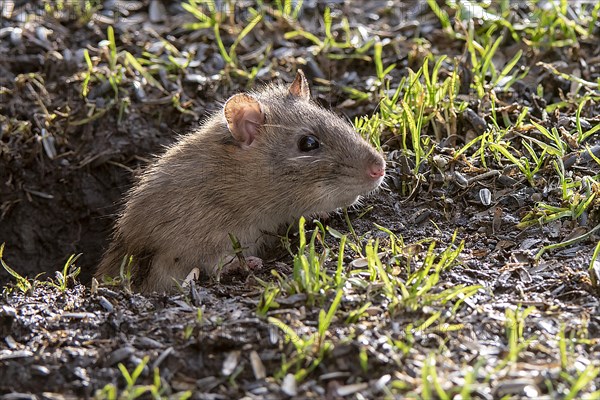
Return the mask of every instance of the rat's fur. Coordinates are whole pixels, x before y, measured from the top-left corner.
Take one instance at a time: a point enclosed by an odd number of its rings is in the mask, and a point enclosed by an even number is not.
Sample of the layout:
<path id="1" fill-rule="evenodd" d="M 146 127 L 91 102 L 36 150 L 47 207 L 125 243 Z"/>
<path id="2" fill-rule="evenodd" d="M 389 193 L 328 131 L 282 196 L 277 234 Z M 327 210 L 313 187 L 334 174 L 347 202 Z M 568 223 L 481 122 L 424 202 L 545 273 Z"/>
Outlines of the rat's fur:
<path id="1" fill-rule="evenodd" d="M 210 277 L 233 253 L 230 233 L 239 239 L 246 255 L 261 255 L 266 232 L 273 232 L 283 224 L 291 223 L 302 215 L 326 212 L 354 203 L 360 195 L 373 191 L 381 181 L 369 177 L 366 171 L 372 165 L 385 166 L 383 158 L 342 119 L 307 99 L 308 90 L 306 85 L 306 97 L 283 85 L 270 85 L 262 90 L 249 93 L 252 98 L 257 100 L 264 115 L 264 122 L 250 146 L 241 143 L 232 136 L 223 112 L 213 115 L 197 130 L 183 137 L 173 145 L 146 170 L 127 196 L 125 207 L 116 222 L 113 239 L 95 276 L 117 276 L 124 257 L 131 254 L 134 258 L 132 270 L 134 288 L 145 292 L 169 290 L 173 287 L 173 279 L 182 280 L 195 266 Z M 316 136 L 321 144 L 319 149 L 308 152 L 298 150 L 299 138 L 308 134 Z"/>

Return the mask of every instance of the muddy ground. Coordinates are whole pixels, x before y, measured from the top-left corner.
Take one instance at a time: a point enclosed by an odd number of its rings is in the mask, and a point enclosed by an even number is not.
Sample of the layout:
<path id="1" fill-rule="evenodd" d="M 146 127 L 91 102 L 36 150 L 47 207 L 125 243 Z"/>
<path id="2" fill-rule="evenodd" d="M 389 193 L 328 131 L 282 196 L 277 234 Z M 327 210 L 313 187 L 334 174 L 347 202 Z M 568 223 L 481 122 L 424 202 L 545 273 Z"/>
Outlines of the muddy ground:
<path id="1" fill-rule="evenodd" d="M 386 227 L 410 243 L 435 238 L 440 249 L 465 240 L 459 265 L 443 273 L 440 290 L 463 284 L 483 287 L 447 320 L 462 328 L 415 333 L 405 354 L 389 344 L 389 337 L 407 341 L 405 328 L 439 311 L 448 312 L 448 305 L 431 304 L 421 308 L 390 312 L 386 299 L 358 286 L 346 293 L 342 312 L 349 315 L 356 304 L 372 303 L 359 323 L 349 325 L 338 319 L 328 335 L 335 347 L 297 386 L 285 377 L 310 364 L 306 361 L 282 368 L 294 349 L 279 330 L 256 312 L 262 290 L 259 280 L 272 281 L 271 267 L 284 276 L 291 272 L 289 255 L 266 265 L 257 275 L 187 289 L 183 294 L 142 296 L 117 287 L 90 288 L 90 278 L 107 242 L 120 201 L 137 174 L 162 147 L 194 127 L 229 96 L 250 86 L 277 80 L 291 82 L 298 66 L 307 72 L 316 101 L 351 119 L 376 112 L 379 103 L 375 94 L 365 101 L 352 101 L 342 87 L 351 86 L 372 94 L 373 62 L 359 58 L 332 59 L 325 54 L 311 55 L 311 41 L 284 38 L 283 33 L 299 25 L 311 32 L 323 32 L 322 16 L 328 3 L 334 17 L 347 16 L 353 28 L 361 26 L 365 35 L 391 41 L 383 50 L 383 65 L 398 64 L 388 77 L 392 83 L 420 66 L 428 52 L 460 58 L 464 49 L 459 41 L 449 40 L 427 4 L 407 2 L 388 8 L 384 2 L 305 2 L 298 22 L 283 22 L 275 15 L 238 46 L 245 72 L 257 63 L 256 49 L 270 42 L 273 54 L 263 60 L 255 81 L 228 70 L 215 44 L 212 30 L 190 30 L 184 24 L 198 21 L 177 3 L 150 1 L 89 2 L 89 11 L 68 4 L 64 9 L 39 2 L 3 2 L 0 37 L 0 242 L 5 242 L 4 261 L 23 276 L 53 277 L 71 254 L 83 253 L 77 262 L 83 272 L 65 292 L 39 283 L 25 295 L 14 287 L 14 279 L 0 267 L 0 283 L 7 286 L 0 302 L 0 390 L 5 398 L 112 397 L 106 385 L 113 384 L 125 398 L 129 395 L 120 362 L 131 372 L 138 365 L 144 366 L 137 384 L 151 384 L 155 367 L 162 379 L 161 394 L 174 396 L 190 390 L 194 398 L 330 398 L 429 397 L 421 372 L 433 353 L 445 390 L 465 386 L 465 371 L 478 365 L 481 358 L 492 361 L 476 370 L 470 393 L 473 398 L 564 396 L 572 386 L 564 371 L 575 377 L 588 366 L 598 367 L 600 328 L 600 300 L 587 270 L 598 236 L 594 234 L 572 245 L 547 252 L 539 262 L 533 257 L 545 245 L 558 243 L 588 231 L 598 223 L 594 207 L 578 220 L 567 219 L 519 230 L 515 226 L 540 198 L 550 201 L 556 195 L 550 169 L 540 171 L 540 179 L 548 179 L 547 187 L 533 187 L 513 169 L 491 166 L 487 171 L 457 160 L 455 180 L 448 180 L 429 165 L 428 180 L 411 195 L 402 188 L 414 183 L 393 140 L 387 141 L 388 186 L 349 213 L 354 228 L 365 244 L 369 238 L 389 239 L 374 224 Z M 522 63 L 534 71 L 498 97 L 507 105 L 515 103 L 530 106 L 534 114 L 569 90 L 570 83 L 535 64 L 541 59 L 566 71 L 581 69 L 589 82 L 600 77 L 599 29 L 579 42 L 579 48 L 527 49 Z M 118 72 L 118 96 L 109 84 L 91 78 L 88 97 L 81 95 L 87 67 L 83 49 L 87 49 L 96 64 L 107 66 L 107 26 L 114 26 L 117 48 L 141 57 L 143 49 L 155 55 L 167 71 L 155 74 L 162 87 L 134 85 L 141 77 L 130 66 Z M 503 323 L 507 307 L 536 307 L 524 334 L 536 342 L 524 348 L 515 366 L 494 371 L 508 352 Z M 269 312 L 301 334 L 313 333 L 321 305 L 307 306 L 305 297 L 299 294 L 280 298 L 280 308 Z M 448 156 L 475 132 L 473 118 L 462 114 L 458 116 L 455 136 L 436 148 L 434 154 Z M 161 37 L 194 57 L 179 68 L 170 64 Z M 569 346 L 569 367 L 562 366 L 553 339 L 561 330 L 574 340 Z M 597 176 L 599 166 L 584 156 L 568 165 L 575 175 Z M 551 126 L 571 126 L 575 110 L 544 116 Z M 490 123 L 490 113 L 473 97 L 470 107 L 484 123 Z M 342 215 L 334 214 L 325 223 L 346 234 L 349 229 Z M 242 21 L 251 2 L 239 1 L 230 14 Z M 591 101 L 582 113 L 593 122 L 600 106 Z M 508 60 L 519 45 L 509 40 L 502 44 Z M 592 378 L 584 393 L 600 390 L 600 379 Z M 527 4 L 513 4 L 516 17 L 529 11 Z M 490 190 L 492 202 L 481 202 L 482 189 Z M 538 83 L 544 86 L 547 99 L 536 97 Z M 230 46 L 235 37 L 232 30 L 223 40 Z M 350 251 L 345 257 L 348 264 L 357 256 Z"/>

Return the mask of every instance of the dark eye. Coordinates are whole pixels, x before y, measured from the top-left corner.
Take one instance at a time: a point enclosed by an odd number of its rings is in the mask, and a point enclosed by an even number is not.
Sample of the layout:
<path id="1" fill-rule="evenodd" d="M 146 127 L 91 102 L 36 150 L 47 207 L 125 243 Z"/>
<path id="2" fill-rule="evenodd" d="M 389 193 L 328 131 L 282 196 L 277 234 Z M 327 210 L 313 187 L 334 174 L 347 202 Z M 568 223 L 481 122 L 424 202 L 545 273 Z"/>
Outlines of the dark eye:
<path id="1" fill-rule="evenodd" d="M 303 152 L 307 152 L 318 149 L 320 146 L 320 144 L 318 140 L 315 136 L 311 135 L 306 135 L 308 136 L 304 136 L 299 140 L 298 145 L 299 150 Z"/>

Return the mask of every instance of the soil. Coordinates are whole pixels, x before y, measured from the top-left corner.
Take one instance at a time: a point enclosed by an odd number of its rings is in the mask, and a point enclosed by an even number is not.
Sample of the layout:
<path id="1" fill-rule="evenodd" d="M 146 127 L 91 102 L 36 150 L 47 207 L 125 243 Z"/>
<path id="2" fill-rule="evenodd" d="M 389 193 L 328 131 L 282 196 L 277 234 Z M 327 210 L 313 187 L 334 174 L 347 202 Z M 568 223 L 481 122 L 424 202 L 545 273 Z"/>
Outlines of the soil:
<path id="1" fill-rule="evenodd" d="M 367 399 L 386 396 L 390 380 L 403 383 L 395 389 L 413 396 L 425 396 L 418 383 L 428 356 L 433 355 L 446 388 L 464 384 L 465 368 L 475 366 L 479 357 L 502 359 L 508 350 L 504 326 L 506 308 L 535 306 L 534 322 L 526 326 L 525 336 L 538 338 L 536 348 L 527 347 L 513 370 L 486 380 L 478 375 L 472 394 L 475 398 L 534 397 L 567 391 L 569 383 L 561 373 L 557 352 L 542 345 L 563 329 L 567 337 L 583 339 L 571 344 L 578 372 L 588 365 L 598 366 L 600 335 L 600 300 L 587 271 L 598 235 L 546 253 L 539 262 L 533 258 L 543 246 L 564 241 L 590 230 L 599 222 L 594 207 L 577 220 L 563 219 L 522 230 L 515 226 L 541 200 L 556 201 L 556 182 L 550 165 L 537 176 L 549 182 L 533 188 L 516 170 L 493 165 L 485 170 L 459 159 L 448 176 L 426 163 L 427 182 L 416 186 L 407 161 L 391 138 L 384 145 L 388 159 L 388 186 L 349 213 L 363 246 L 370 237 L 389 245 L 389 236 L 374 226 L 380 224 L 421 249 L 435 238 L 438 250 L 465 241 L 460 264 L 443 274 L 441 289 L 471 284 L 483 286 L 449 321 L 462 326 L 462 330 L 418 331 L 410 339 L 411 349 L 400 357 L 386 339 L 407 340 L 405 327 L 449 307 L 438 305 L 392 313 L 386 300 L 356 287 L 345 296 L 342 311 L 350 315 L 354 305 L 370 302 L 365 319 L 355 325 L 336 320 L 330 332 L 334 349 L 297 387 L 285 380 L 282 355 L 297 354 L 282 332 L 256 312 L 264 282 L 275 282 L 271 268 L 288 277 L 292 258 L 284 257 L 253 275 L 186 289 L 182 294 L 143 296 L 118 287 L 92 287 L 90 281 L 96 265 L 108 243 L 112 224 L 121 200 L 139 172 L 163 147 L 194 127 L 231 94 L 247 89 L 248 78 L 227 71 L 211 30 L 188 30 L 182 24 L 198 21 L 177 3 L 164 2 L 164 14 L 158 15 L 153 1 L 94 2 L 89 15 L 72 8 L 49 11 L 43 2 L 16 2 L 10 14 L 4 1 L 0 30 L 0 241 L 5 243 L 3 261 L 25 277 L 53 277 L 71 255 L 82 253 L 77 262 L 82 274 L 64 291 L 39 283 L 27 295 L 18 291 L 6 269 L 0 268 L 0 284 L 6 286 L 0 305 L 0 391 L 7 398 L 92 397 L 111 383 L 123 390 L 127 386 L 119 362 L 130 371 L 143 364 L 140 382 L 151 384 L 155 367 L 159 369 L 165 396 L 192 390 L 194 398 L 339 398 L 359 393 Z M 368 92 L 374 74 L 372 62 L 356 59 L 334 60 L 322 54 L 309 57 L 311 41 L 283 38 L 284 24 L 272 18 L 270 30 L 257 31 L 240 43 L 238 51 L 248 66 L 255 65 L 252 51 L 263 43 L 273 43 L 273 57 L 267 59 L 251 86 L 280 79 L 290 82 L 298 65 L 306 70 L 316 101 L 351 119 L 377 111 L 378 100 L 350 101 L 344 85 Z M 463 49 L 457 41 L 450 41 L 426 4 L 406 2 L 391 10 L 381 2 L 330 2 L 333 17 L 346 15 L 352 24 L 393 43 L 384 47 L 383 65 L 398 64 L 389 76 L 393 83 L 421 65 L 427 51 L 459 58 Z M 554 102 L 569 91 L 570 83 L 548 72 L 536 62 L 553 63 L 566 72 L 578 67 L 589 82 L 600 78 L 599 28 L 580 42 L 580 47 L 530 51 L 522 62 L 533 70 L 509 92 L 497 94 L 504 104 L 528 105 L 549 126 L 572 126 L 575 109 L 543 116 L 543 102 Z M 186 68 L 172 68 L 160 77 L 164 92 L 151 85 L 136 90 L 140 75 L 131 68 L 121 77 L 116 101 L 110 84 L 92 79 L 88 96 L 81 96 L 87 65 L 82 51 L 87 48 L 95 63 L 106 64 L 107 26 L 114 25 L 118 48 L 138 56 L 152 48 L 166 64 L 166 51 L 159 52 L 160 36 L 194 57 Z M 269 313 L 300 333 L 314 333 L 322 306 L 327 310 L 335 293 L 323 304 L 309 306 L 301 293 L 278 299 L 281 307 Z M 477 131 L 477 121 L 490 122 L 489 109 L 473 100 L 468 111 L 458 116 L 456 134 L 435 148 L 435 156 L 448 158 Z M 321 32 L 325 3 L 306 1 L 299 22 L 310 32 Z M 564 158 L 570 174 L 581 177 L 598 175 L 598 164 L 574 151 Z M 342 215 L 334 214 L 325 222 L 342 233 L 350 231 Z M 589 121 L 596 121 L 600 106 L 591 100 L 581 113 Z M 501 55 L 508 60 L 523 45 L 507 39 Z M 239 19 L 250 2 L 241 1 L 232 13 Z M 424 49 L 417 38 L 426 36 L 432 49 Z M 599 390 L 600 380 L 597 376 L 586 390 Z M 543 85 L 546 98 L 536 96 L 537 84 Z M 412 195 L 404 190 L 408 182 L 417 187 Z M 229 46 L 235 38 L 233 34 L 222 36 Z M 288 366 L 292 374 L 307 364 Z M 357 355 L 368 354 L 365 368 Z M 593 148 L 599 144 L 596 137 L 587 143 Z M 348 263 L 357 257 L 350 251 L 346 256 Z M 490 191 L 492 202 L 481 200 Z M 339 243 L 329 237 L 332 248 Z"/>

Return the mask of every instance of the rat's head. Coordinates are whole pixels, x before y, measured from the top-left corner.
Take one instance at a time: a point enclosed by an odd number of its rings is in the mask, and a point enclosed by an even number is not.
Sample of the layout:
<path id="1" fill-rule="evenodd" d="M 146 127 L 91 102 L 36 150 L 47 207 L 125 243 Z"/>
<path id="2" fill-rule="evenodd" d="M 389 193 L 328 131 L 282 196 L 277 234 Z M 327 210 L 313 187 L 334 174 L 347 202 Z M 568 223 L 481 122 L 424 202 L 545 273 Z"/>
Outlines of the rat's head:
<path id="1" fill-rule="evenodd" d="M 225 103 L 224 113 L 228 128 L 246 159 L 265 162 L 259 166 L 252 162 L 258 169 L 255 176 L 265 178 L 269 191 L 273 191 L 279 205 L 288 207 L 299 214 L 314 212 L 328 212 L 354 203 L 360 196 L 376 190 L 383 180 L 385 173 L 385 162 L 382 156 L 357 133 L 349 123 L 311 101 L 309 87 L 303 73 L 299 70 L 294 81 L 289 87 L 274 85 L 257 92 L 235 95 Z"/>

